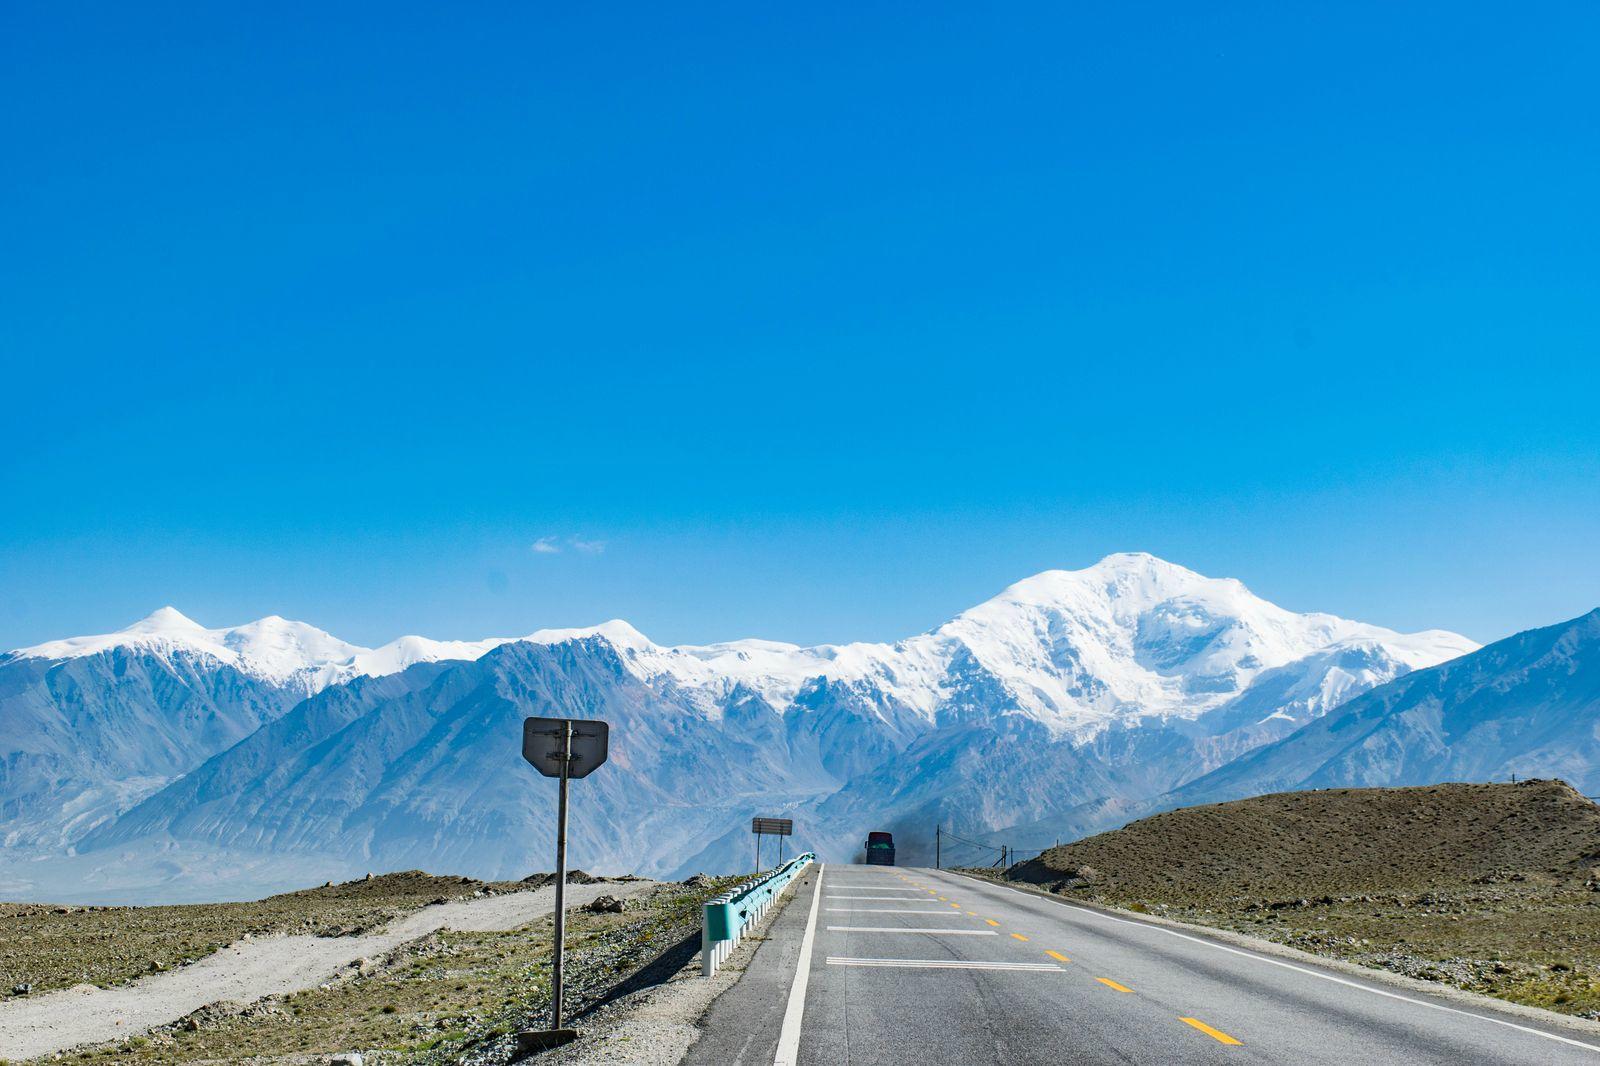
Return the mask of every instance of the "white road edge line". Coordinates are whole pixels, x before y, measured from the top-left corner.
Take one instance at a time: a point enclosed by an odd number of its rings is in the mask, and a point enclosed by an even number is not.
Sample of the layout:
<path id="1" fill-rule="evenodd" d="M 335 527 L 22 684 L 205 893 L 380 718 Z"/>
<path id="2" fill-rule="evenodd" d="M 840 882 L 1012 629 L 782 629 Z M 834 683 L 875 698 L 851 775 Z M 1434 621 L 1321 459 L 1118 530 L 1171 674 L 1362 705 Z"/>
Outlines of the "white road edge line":
<path id="1" fill-rule="evenodd" d="M 1374 987 L 1351 980 L 1211 941 L 1153 924 L 1120 918 L 1089 908 L 1036 895 L 1013 886 L 995 882 L 998 887 L 1007 888 L 1043 901 L 1118 923 L 1163 933 L 1191 942 L 1380 996 L 1431 1009 L 1489 1022 L 1543 1038 L 1600 1053 L 1600 1046 L 1554 1034 L 1488 1015 L 1435 1003 Z"/>
<path id="2" fill-rule="evenodd" d="M 878 927 L 829 926 L 826 929 L 831 932 L 849 932 L 894 934 L 898 933 L 911 934 L 975 935 L 992 936 L 997 935 L 993 929 L 980 930 L 947 928 Z"/>
<path id="3" fill-rule="evenodd" d="M 804 1004 L 815 935 L 818 910 L 823 893 L 823 877 L 826 864 L 818 864 L 816 885 L 806 926 L 801 943 L 795 976 L 790 991 L 773 1061 L 774 1066 L 797 1066 L 799 1043 L 803 1022 Z"/>

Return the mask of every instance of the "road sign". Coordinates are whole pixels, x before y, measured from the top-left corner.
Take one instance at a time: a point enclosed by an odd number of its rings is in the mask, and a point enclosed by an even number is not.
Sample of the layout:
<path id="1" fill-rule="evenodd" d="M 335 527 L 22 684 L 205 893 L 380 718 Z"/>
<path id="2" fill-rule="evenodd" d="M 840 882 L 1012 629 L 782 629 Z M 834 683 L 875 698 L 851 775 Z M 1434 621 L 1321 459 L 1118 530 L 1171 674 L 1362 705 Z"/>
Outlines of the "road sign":
<path id="1" fill-rule="evenodd" d="M 523 757 L 546 777 L 562 777 L 565 766 L 567 779 L 583 778 L 607 760 L 609 724 L 602 721 L 530 717 L 525 719 L 523 735 Z M 565 746 L 567 726 L 571 726 L 570 757 Z"/>
<path id="2" fill-rule="evenodd" d="M 792 835 L 793 821 L 789 819 L 754 817 L 752 821 L 752 831 L 756 839 L 756 869 L 758 873 L 761 869 L 761 837 L 767 835 L 779 836 L 779 855 L 781 863 L 783 837 Z"/>
<path id="3" fill-rule="evenodd" d="M 523 755 L 542 775 L 559 778 L 554 929 L 554 957 L 552 991 L 552 1028 L 546 1033 L 531 1032 L 519 1035 L 519 1042 L 529 1048 L 563 1043 L 575 1037 L 576 1033 L 562 1027 L 565 917 L 566 847 L 568 816 L 568 783 L 571 778 L 583 778 L 607 760 L 609 726 L 604 721 L 530 717 L 525 719 L 523 734 Z"/>

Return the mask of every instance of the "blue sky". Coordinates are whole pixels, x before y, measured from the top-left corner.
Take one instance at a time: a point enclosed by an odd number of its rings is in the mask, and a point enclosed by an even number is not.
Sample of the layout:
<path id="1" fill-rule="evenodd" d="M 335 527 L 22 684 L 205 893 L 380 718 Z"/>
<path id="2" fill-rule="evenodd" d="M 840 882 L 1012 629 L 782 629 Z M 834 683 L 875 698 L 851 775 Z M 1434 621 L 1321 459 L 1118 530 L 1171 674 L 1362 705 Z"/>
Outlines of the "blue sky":
<path id="1" fill-rule="evenodd" d="M 0 173 L 0 647 L 117 627 L 167 602 L 212 626 L 283 613 L 368 644 L 406 632 L 467 638 L 624 616 L 658 640 L 894 638 L 924 629 L 1030 573 L 1139 549 L 1245 583 L 1284 606 L 1489 639 L 1600 606 L 1600 130 L 1594 5 L 1255 5 L 757 6 L 343 5 L 14 5 L 0 16 Z"/>

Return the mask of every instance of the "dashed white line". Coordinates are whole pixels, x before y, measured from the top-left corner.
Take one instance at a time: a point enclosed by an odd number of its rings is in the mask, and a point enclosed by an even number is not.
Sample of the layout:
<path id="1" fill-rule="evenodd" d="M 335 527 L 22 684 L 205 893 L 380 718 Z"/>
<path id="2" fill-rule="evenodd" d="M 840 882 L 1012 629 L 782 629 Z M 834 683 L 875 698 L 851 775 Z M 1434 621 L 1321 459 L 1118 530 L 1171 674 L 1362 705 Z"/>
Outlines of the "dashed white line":
<path id="1" fill-rule="evenodd" d="M 960 960 L 929 960 L 833 957 L 826 958 L 827 965 L 849 966 L 933 969 L 966 969 L 1035 972 L 1065 972 L 1062 967 L 1047 964 L 1025 963 L 987 962 Z"/>
<path id="2" fill-rule="evenodd" d="M 948 914 L 949 912 L 941 909 L 883 908 L 846 907 L 828 907 L 827 910 L 831 913 L 885 913 L 908 914 L 931 914 L 935 915 Z"/>
<path id="3" fill-rule="evenodd" d="M 830 887 L 844 889 L 891 892 L 903 892 L 907 890 L 903 887 L 881 885 L 871 885 L 851 883 L 847 884 L 837 883 Z"/>

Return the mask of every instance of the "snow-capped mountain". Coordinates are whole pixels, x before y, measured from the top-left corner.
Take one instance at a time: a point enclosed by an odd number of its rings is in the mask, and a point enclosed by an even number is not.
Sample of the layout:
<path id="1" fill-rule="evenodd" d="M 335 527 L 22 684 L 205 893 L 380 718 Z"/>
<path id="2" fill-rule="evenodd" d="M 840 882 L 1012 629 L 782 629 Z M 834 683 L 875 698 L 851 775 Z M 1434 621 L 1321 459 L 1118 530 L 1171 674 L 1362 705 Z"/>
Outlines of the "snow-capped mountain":
<path id="1" fill-rule="evenodd" d="M 420 866 L 501 877 L 534 866 L 552 814 L 548 795 L 518 755 L 517 725 L 530 712 L 606 718 L 614 724 L 612 764 L 585 781 L 574 840 L 577 860 L 591 868 L 663 873 L 743 865 L 750 813 L 791 813 L 824 857 L 848 858 L 868 828 L 896 830 L 910 859 L 936 820 L 971 835 L 1023 824 L 1071 831 L 1158 796 L 1298 727 L 1353 694 L 1474 649 L 1468 639 L 1439 631 L 1408 635 L 1320 614 L 1295 614 L 1257 598 L 1236 581 L 1211 579 L 1147 555 L 1122 554 L 1083 570 L 1039 573 L 928 633 L 893 643 L 804 647 L 761 640 L 663 648 L 619 620 L 588 629 L 543 630 L 521 639 L 442 644 L 409 637 L 370 651 L 277 618 L 230 630 L 207 630 L 171 612 L 120 634 L 44 644 L 0 659 L 0 668 L 53 676 L 119 656 L 157 674 L 202 663 L 271 690 L 310 696 L 294 707 L 263 707 L 251 735 L 212 748 L 156 792 L 141 784 L 120 795 L 120 816 L 75 821 L 67 838 L 92 859 L 108 892 L 151 874 L 134 869 L 150 854 L 298 855 L 330 867 Z M 170 697 L 152 690 L 143 706 L 157 715 Z"/>
<path id="2" fill-rule="evenodd" d="M 1146 718 L 1196 718 L 1231 701 L 1260 678 L 1317 654 L 1326 668 L 1310 671 L 1318 690 L 1303 690 L 1270 709 L 1299 722 L 1356 687 L 1471 651 L 1476 643 L 1444 630 L 1405 634 L 1324 614 L 1294 614 L 1255 596 L 1236 580 L 1209 578 L 1146 554 L 1112 555 L 1084 571 L 1047 571 L 1016 584 L 932 632 L 892 644 L 801 646 L 757 640 L 672 648 L 660 648 L 622 621 L 584 630 L 544 630 L 525 639 L 539 642 L 599 634 L 619 649 L 631 671 L 646 681 L 669 679 L 713 707 L 737 686 L 751 690 L 783 711 L 814 681 L 870 687 L 929 721 L 961 709 L 949 687 L 952 669 L 969 662 L 999 681 L 1018 712 L 1058 733 L 1083 738 L 1116 723 Z M 1375 659 L 1357 663 L 1364 652 Z"/>
<path id="3" fill-rule="evenodd" d="M 374 650 L 350 644 L 312 626 L 272 616 L 233 628 L 207 629 L 167 606 L 123 630 L 109 634 L 64 639 L 0 654 L 0 847 L 64 847 L 96 825 L 246 737 L 311 694 L 353 678 L 398 672 L 417 662 L 476 657 L 500 642 L 444 642 L 409 636 Z"/>
<path id="4" fill-rule="evenodd" d="M 306 623 L 270 616 L 239 626 L 209 630 L 168 605 L 117 633 L 68 638 L 17 650 L 0 657 L 0 664 L 20 659 L 63 660 L 83 658 L 118 650 L 169 661 L 174 657 L 210 659 L 260 681 L 309 695 L 357 676 L 377 676 L 397 672 L 419 662 L 476 658 L 506 640 L 444 641 L 409 635 L 375 649 L 350 644 Z"/>
<path id="5" fill-rule="evenodd" d="M 1160 799 L 1162 806 L 1180 806 L 1292 789 L 1416 785 L 1448 780 L 1506 780 L 1510 777 L 1562 777 L 1587 795 L 1600 795 L 1600 609 L 1565 623 L 1517 634 L 1476 652 L 1400 678 L 1350 700 L 1285 739 L 1263 747 Z"/>

